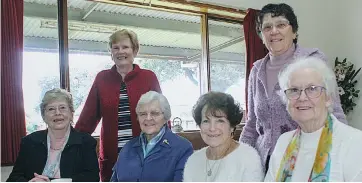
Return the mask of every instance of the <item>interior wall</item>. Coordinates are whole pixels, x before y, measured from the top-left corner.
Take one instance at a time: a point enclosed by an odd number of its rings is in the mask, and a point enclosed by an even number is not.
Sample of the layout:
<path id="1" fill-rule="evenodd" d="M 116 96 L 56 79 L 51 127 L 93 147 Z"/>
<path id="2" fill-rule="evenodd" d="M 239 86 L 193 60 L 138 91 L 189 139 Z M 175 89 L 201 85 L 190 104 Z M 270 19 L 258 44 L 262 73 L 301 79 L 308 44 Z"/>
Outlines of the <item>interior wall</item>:
<path id="1" fill-rule="evenodd" d="M 336 57 L 342 58 L 346 58 L 358 67 L 362 67 L 362 59 L 359 54 L 362 47 L 362 1 L 358 0 L 341 1 L 337 0 L 320 0 L 316 1 L 312 0 L 257 0 L 226 0 L 221 2 L 223 5 L 242 9 L 252 8 L 256 9 L 260 9 L 265 5 L 269 3 L 286 3 L 293 7 L 298 19 L 299 25 L 299 37 L 298 42 L 301 46 L 308 47 L 314 47 L 318 48 L 325 53 L 329 60 L 329 65 L 334 65 L 334 61 Z M 362 97 L 360 97 L 356 102 L 357 106 L 348 116 L 349 124 L 362 130 L 362 102 Z M 362 72 L 358 76 L 359 82 L 356 88 L 362 90 Z M 220 4 L 220 1 L 216 0 L 201 0 L 204 2 L 216 4 Z"/>

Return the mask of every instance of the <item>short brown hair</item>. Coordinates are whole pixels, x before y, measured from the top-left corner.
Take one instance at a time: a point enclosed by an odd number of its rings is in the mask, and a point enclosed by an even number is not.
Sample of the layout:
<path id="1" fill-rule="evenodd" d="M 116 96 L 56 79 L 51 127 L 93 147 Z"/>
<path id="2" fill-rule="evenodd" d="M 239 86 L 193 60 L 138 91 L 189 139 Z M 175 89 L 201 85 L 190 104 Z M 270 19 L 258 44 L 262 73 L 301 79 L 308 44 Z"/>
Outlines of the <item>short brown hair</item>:
<path id="1" fill-rule="evenodd" d="M 116 43 L 125 38 L 129 38 L 131 42 L 133 51 L 137 53 L 139 50 L 139 43 L 138 38 L 136 33 L 131 30 L 126 29 L 122 29 L 115 32 L 109 37 L 109 40 L 108 45 L 110 50 L 112 48 L 112 44 Z"/>
<path id="2" fill-rule="evenodd" d="M 193 117 L 196 122 L 197 125 L 200 126 L 202 118 L 202 111 L 205 106 L 207 106 L 207 111 L 205 112 L 209 112 L 214 116 L 216 116 L 216 112 L 219 111 L 224 113 L 229 121 L 231 127 L 233 128 L 241 122 L 243 115 L 242 109 L 241 108 L 238 102 L 235 101 L 233 97 L 229 94 L 218 92 L 211 91 L 201 96 L 193 107 L 193 112 L 192 110 Z"/>

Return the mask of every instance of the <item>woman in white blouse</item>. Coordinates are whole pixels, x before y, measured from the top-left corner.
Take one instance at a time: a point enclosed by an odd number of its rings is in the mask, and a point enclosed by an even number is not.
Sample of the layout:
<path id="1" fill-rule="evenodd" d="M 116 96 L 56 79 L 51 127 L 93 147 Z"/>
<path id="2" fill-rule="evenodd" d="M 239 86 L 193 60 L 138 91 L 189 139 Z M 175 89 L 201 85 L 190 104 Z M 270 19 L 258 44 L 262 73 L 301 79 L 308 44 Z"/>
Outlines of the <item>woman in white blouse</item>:
<path id="1" fill-rule="evenodd" d="M 262 181 L 264 177 L 263 171 L 260 158 L 256 150 L 252 147 L 246 144 L 236 142 L 232 137 L 236 125 L 240 123 L 243 114 L 238 104 L 235 103 L 232 96 L 224 93 L 216 92 L 210 92 L 200 97 L 193 109 L 193 116 L 197 124 L 200 128 L 200 133 L 203 140 L 208 146 L 196 152 L 190 156 L 185 166 L 184 173 L 184 182 L 220 182 L 231 181 L 235 182 L 246 181 Z"/>
<path id="2" fill-rule="evenodd" d="M 298 124 L 299 128 L 281 135 L 272 154 L 269 165 L 269 169 L 264 181 L 288 182 L 293 181 L 304 182 L 308 181 L 312 182 L 316 181 L 321 182 L 336 181 L 340 182 L 351 181 L 362 181 L 362 132 L 338 121 L 336 117 L 330 112 L 333 103 L 332 99 L 335 93 L 337 87 L 334 73 L 325 62 L 317 58 L 310 57 L 292 63 L 279 74 L 279 81 L 281 89 L 285 92 L 280 94 L 287 105 L 287 109 L 290 115 Z"/>

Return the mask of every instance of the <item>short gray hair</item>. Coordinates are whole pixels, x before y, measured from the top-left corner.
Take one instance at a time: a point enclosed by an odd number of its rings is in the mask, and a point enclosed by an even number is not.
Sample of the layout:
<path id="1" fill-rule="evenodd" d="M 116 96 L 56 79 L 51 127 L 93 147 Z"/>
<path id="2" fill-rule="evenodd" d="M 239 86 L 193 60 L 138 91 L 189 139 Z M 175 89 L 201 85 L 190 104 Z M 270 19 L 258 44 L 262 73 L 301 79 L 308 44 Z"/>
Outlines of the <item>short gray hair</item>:
<path id="1" fill-rule="evenodd" d="M 138 113 L 142 105 L 150 103 L 154 101 L 158 101 L 162 112 L 163 112 L 164 116 L 164 118 L 166 121 L 170 120 L 171 116 L 171 110 L 170 105 L 166 97 L 163 95 L 157 92 L 153 91 L 149 91 L 141 96 L 137 104 L 136 108 L 136 112 Z"/>
<path id="2" fill-rule="evenodd" d="M 318 72 L 322 78 L 324 86 L 326 89 L 326 94 L 333 99 L 336 97 L 337 85 L 335 75 L 333 71 L 327 64 L 327 63 L 319 58 L 315 57 L 305 57 L 307 58 L 302 58 L 295 61 L 288 65 L 279 73 L 278 80 L 279 84 L 281 88 L 280 95 L 285 103 L 287 102 L 287 98 L 285 94 L 284 95 L 284 90 L 288 89 L 289 81 L 291 74 L 298 70 L 303 69 L 310 69 L 314 70 Z"/>
<path id="3" fill-rule="evenodd" d="M 66 101 L 72 113 L 73 111 L 74 113 L 74 109 L 72 95 L 67 91 L 63 89 L 57 88 L 53 88 L 55 89 L 50 90 L 45 93 L 41 103 L 40 106 L 42 118 L 44 119 L 45 111 L 46 106 L 53 101 L 62 99 Z"/>

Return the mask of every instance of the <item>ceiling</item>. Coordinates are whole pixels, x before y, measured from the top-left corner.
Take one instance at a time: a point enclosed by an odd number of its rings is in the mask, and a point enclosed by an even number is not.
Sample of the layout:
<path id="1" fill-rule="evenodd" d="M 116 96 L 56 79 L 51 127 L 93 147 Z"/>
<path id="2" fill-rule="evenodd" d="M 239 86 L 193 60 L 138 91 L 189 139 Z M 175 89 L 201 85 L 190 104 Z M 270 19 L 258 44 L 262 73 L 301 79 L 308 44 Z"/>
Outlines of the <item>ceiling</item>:
<path id="1" fill-rule="evenodd" d="M 281 3 L 281 1 L 287 1 L 285 0 L 221 0 L 223 1 L 217 0 L 193 0 L 193 1 L 206 3 L 209 4 L 219 5 L 222 6 L 235 8 L 245 10 L 249 8 L 260 9 L 265 5 L 269 3 Z"/>
<path id="2" fill-rule="evenodd" d="M 107 44 L 109 36 L 115 31 L 124 28 L 131 29 L 137 33 L 141 46 L 139 55 L 148 56 L 152 55 L 167 56 L 171 58 L 192 61 L 201 56 L 201 29 L 199 16 L 176 13 L 116 5 L 102 3 L 82 0 L 68 0 L 68 35 L 70 52 L 85 52 L 101 54 L 108 54 Z M 24 44 L 25 50 L 57 51 L 58 47 L 57 12 L 57 0 L 24 0 Z M 242 25 L 215 21 L 209 21 L 210 35 L 210 48 L 212 51 L 212 58 L 223 60 L 233 60 L 235 61 L 244 60 L 244 46 Z"/>

